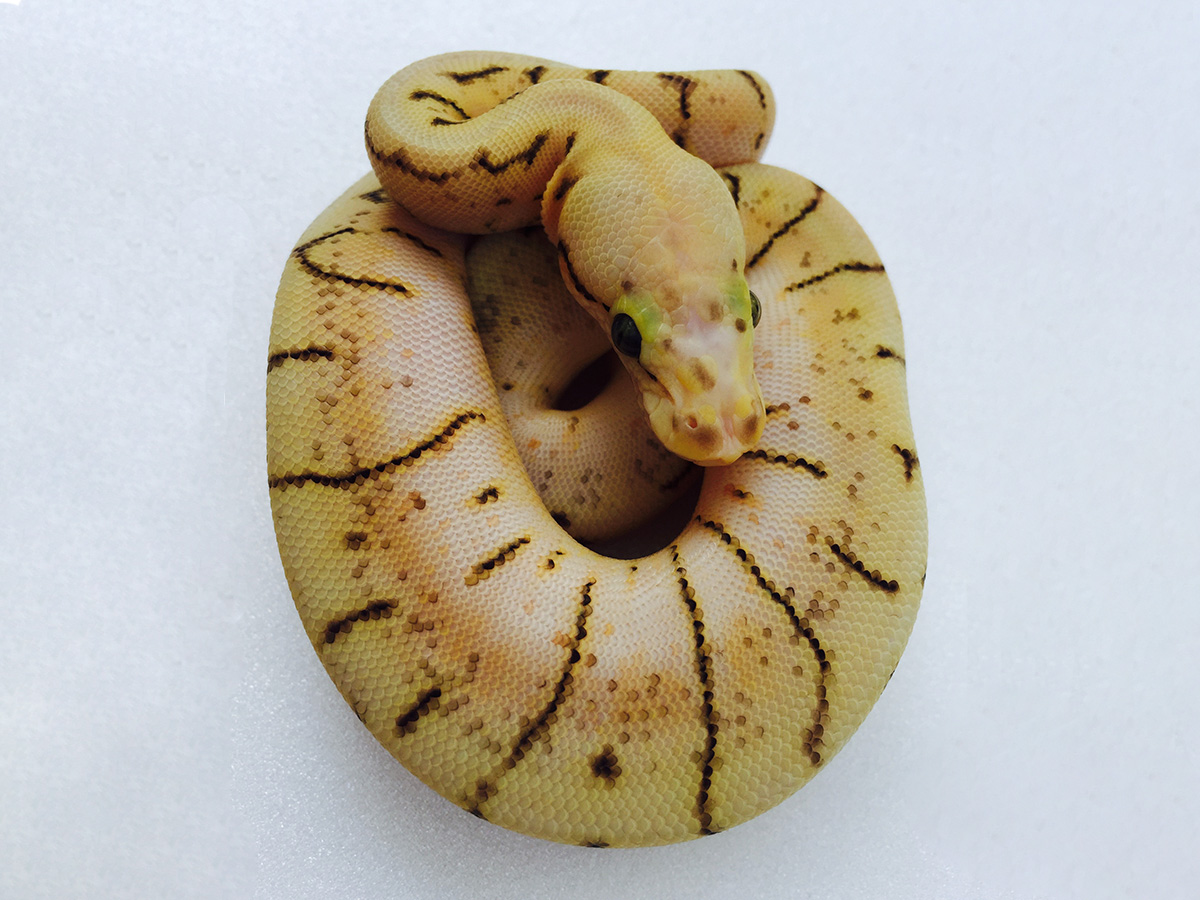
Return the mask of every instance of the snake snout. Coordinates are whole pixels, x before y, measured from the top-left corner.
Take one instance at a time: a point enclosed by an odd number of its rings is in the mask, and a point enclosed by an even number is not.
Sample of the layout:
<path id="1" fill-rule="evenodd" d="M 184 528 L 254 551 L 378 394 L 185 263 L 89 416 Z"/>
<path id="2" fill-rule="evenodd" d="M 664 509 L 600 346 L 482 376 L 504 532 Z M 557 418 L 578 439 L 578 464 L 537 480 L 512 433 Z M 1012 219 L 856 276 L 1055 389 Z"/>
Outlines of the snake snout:
<path id="1" fill-rule="evenodd" d="M 754 390 L 745 390 L 730 398 L 698 397 L 688 403 L 671 406 L 663 402 L 651 417 L 651 424 L 663 444 L 675 454 L 703 466 L 729 465 L 754 448 L 761 435 L 765 418 L 762 401 L 754 384 Z"/>

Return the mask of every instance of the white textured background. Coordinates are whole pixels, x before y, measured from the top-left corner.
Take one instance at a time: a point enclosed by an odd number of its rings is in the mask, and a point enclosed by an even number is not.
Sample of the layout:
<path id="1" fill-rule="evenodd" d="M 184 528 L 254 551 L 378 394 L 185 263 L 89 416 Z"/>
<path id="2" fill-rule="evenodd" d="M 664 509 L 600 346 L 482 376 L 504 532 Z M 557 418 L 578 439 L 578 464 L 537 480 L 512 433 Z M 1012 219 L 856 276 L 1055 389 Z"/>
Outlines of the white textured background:
<path id="1" fill-rule="evenodd" d="M 0 898 L 810 897 L 871 898 L 1197 897 L 1200 893 L 1200 577 L 1198 224 L 1200 220 L 1199 29 L 1195 3 L 967 3 L 583 2 L 201 2 L 29 0 L 0 8 Z M 905 318 L 911 399 L 930 510 L 931 554 L 925 601 L 906 656 L 879 705 L 847 749 L 804 791 L 754 822 L 694 844 L 640 851 L 597 851 L 546 844 L 492 828 L 438 799 L 379 748 L 333 689 L 301 631 L 276 553 L 265 482 L 263 406 L 267 332 L 276 283 L 288 250 L 307 223 L 366 168 L 360 122 L 373 91 L 396 67 L 435 52 L 470 48 L 512 49 L 602 68 L 754 67 L 772 83 L 781 109 L 767 161 L 796 169 L 830 189 L 863 223 L 886 261 Z"/>

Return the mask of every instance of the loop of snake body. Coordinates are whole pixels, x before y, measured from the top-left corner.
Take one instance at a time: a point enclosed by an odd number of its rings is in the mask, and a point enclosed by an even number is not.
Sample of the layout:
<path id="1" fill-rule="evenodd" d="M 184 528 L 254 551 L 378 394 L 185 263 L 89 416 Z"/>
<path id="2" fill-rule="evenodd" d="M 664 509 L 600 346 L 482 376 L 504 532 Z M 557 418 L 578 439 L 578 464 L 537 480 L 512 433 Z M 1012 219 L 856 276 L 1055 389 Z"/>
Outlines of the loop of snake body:
<path id="1" fill-rule="evenodd" d="M 277 536 L 287 578 L 310 640 L 341 693 L 378 740 L 428 786 L 487 821 L 549 840 L 595 846 L 659 845 L 725 830 L 781 802 L 814 775 L 848 739 L 881 693 L 904 650 L 925 581 L 926 521 L 921 473 L 909 423 L 900 319 L 884 268 L 862 230 L 831 196 L 799 175 L 757 163 L 774 117 L 768 86 L 749 71 L 644 73 L 589 70 L 507 53 L 463 53 L 431 58 L 401 71 L 380 90 L 367 116 L 366 143 L 375 172 L 354 185 L 311 225 L 287 260 L 273 316 L 267 378 L 268 474 Z M 657 513 L 647 502 L 685 504 L 686 525 L 635 553 L 597 552 L 603 541 Z M 560 395 L 580 369 L 601 373 L 589 403 L 566 409 Z"/>

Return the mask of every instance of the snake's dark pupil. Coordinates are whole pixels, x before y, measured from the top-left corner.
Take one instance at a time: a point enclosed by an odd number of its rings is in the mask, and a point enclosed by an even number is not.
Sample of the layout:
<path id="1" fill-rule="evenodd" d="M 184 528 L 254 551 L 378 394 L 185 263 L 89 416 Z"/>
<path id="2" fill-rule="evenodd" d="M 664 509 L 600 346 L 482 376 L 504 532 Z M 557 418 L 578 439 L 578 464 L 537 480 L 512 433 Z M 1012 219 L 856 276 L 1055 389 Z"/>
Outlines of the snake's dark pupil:
<path id="1" fill-rule="evenodd" d="M 632 317 L 624 313 L 618 313 L 613 319 L 611 327 L 611 335 L 613 344 L 619 352 L 625 355 L 636 358 L 640 355 L 642 338 L 637 326 Z"/>
<path id="2" fill-rule="evenodd" d="M 758 325 L 761 315 L 761 305 L 759 299 L 754 293 L 753 291 L 750 291 L 751 314 L 752 320 L 752 325 L 756 327 Z"/>

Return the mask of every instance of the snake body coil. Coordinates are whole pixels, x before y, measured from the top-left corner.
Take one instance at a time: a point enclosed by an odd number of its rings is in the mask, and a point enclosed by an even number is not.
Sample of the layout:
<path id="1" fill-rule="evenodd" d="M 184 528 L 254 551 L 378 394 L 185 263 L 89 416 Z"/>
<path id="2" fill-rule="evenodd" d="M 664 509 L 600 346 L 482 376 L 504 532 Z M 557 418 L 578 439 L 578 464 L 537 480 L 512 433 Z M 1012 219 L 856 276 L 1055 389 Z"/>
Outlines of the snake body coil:
<path id="1" fill-rule="evenodd" d="M 862 230 L 832 197 L 802 177 L 754 162 L 770 130 L 774 106 L 763 82 L 748 72 L 645 73 L 592 71 L 510 54 L 467 53 L 429 59 L 395 75 L 372 104 L 366 139 L 376 173 L 355 184 L 311 225 L 287 261 L 274 312 L 267 380 L 268 480 L 280 549 L 293 597 L 314 647 L 343 695 L 382 744 L 435 791 L 494 823 L 554 841 L 609 846 L 661 844 L 724 830 L 782 801 L 815 774 L 861 723 L 895 668 L 916 616 L 925 570 L 925 512 L 921 475 L 908 419 L 900 320 L 884 269 Z M 702 477 L 694 512 L 668 546 L 630 560 L 585 547 L 635 521 L 642 498 L 674 499 Z M 616 379 L 580 410 L 553 408 L 566 381 L 606 351 L 588 316 L 611 332 L 632 379 Z M 519 229 L 541 222 L 550 240 Z M 625 314 L 637 333 L 612 325 Z"/>

